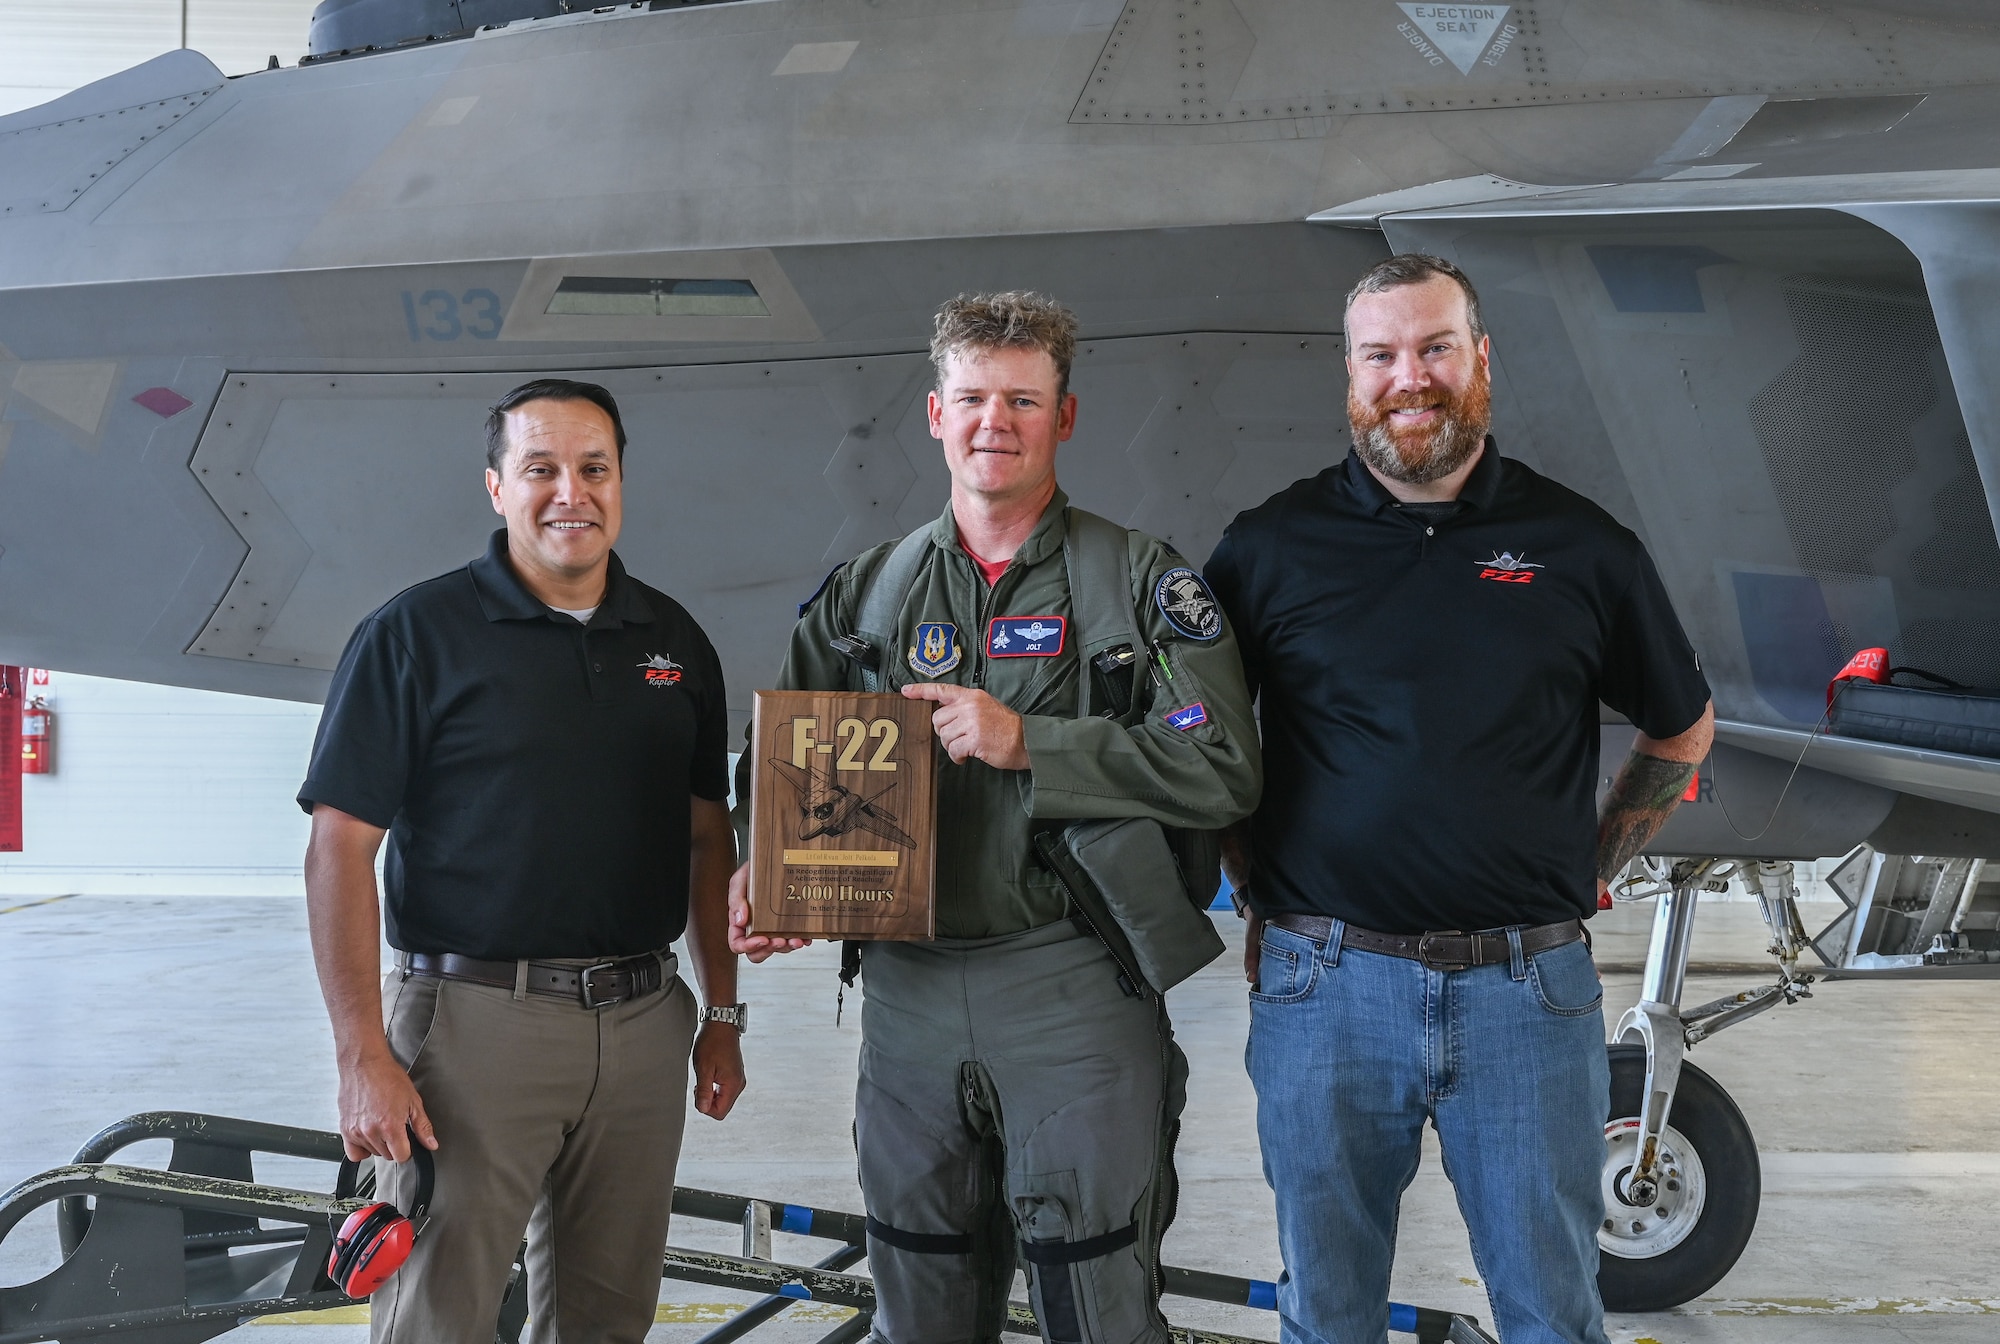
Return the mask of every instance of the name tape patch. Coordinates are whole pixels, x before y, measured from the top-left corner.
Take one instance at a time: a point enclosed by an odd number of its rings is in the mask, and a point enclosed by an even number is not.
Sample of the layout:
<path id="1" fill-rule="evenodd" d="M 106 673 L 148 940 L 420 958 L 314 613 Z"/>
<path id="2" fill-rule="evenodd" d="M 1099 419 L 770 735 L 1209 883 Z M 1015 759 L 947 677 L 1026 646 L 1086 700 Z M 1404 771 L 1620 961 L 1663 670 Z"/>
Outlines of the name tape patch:
<path id="1" fill-rule="evenodd" d="M 989 623 L 987 635 L 987 654 L 991 657 L 1052 657 L 1062 652 L 1066 638 L 1066 619 L 1060 616 L 1008 616 L 993 618 Z"/>

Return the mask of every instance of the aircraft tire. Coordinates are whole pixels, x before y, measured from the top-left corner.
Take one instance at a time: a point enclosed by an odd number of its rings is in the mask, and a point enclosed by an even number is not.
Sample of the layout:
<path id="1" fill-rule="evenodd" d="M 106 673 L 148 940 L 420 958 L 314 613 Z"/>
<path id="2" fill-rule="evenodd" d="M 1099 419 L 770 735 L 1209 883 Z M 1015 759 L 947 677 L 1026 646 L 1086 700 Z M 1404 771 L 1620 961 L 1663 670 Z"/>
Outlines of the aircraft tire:
<path id="1" fill-rule="evenodd" d="M 1645 1081 L 1645 1050 L 1636 1044 L 1610 1045 L 1611 1086 L 1607 1128 L 1606 1221 L 1600 1240 L 1599 1290 L 1607 1312 L 1663 1311 L 1698 1297 L 1728 1274 L 1747 1245 L 1756 1223 L 1761 1195 L 1761 1169 L 1753 1136 L 1739 1108 L 1718 1083 L 1700 1069 L 1683 1062 L 1664 1144 L 1675 1161 L 1677 1196 L 1699 1207 L 1647 1223 L 1615 1196 L 1614 1180 L 1630 1167 L 1631 1156 L 1620 1151 L 1619 1132 L 1636 1133 Z"/>

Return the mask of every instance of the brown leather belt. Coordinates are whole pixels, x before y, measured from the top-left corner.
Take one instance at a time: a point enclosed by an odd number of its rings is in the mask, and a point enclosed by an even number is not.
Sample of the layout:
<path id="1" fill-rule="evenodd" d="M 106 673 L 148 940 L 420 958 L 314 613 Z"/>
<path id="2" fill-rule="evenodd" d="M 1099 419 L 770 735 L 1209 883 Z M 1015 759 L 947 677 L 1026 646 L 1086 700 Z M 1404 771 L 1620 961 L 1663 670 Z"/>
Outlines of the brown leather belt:
<path id="1" fill-rule="evenodd" d="M 1508 963 L 1512 955 L 1508 933 L 1491 931 L 1469 933 L 1455 930 L 1401 935 L 1384 934 L 1344 925 L 1340 946 L 1417 961 L 1429 969 L 1451 972 L 1483 965 Z M 1523 957 L 1573 942 L 1585 937 L 1580 920 L 1572 920 L 1518 929 Z M 1267 923 L 1323 944 L 1328 940 L 1334 921 L 1327 917 L 1279 913 L 1269 918 Z"/>
<path id="2" fill-rule="evenodd" d="M 433 978 L 465 981 L 514 990 L 519 978 L 524 991 L 541 996 L 573 1000 L 588 1008 L 605 1007 L 660 990 L 677 971 L 677 960 L 670 952 L 606 960 L 582 967 L 530 960 L 523 962 L 478 960 L 456 954 L 398 953 L 397 963 L 406 973 Z"/>

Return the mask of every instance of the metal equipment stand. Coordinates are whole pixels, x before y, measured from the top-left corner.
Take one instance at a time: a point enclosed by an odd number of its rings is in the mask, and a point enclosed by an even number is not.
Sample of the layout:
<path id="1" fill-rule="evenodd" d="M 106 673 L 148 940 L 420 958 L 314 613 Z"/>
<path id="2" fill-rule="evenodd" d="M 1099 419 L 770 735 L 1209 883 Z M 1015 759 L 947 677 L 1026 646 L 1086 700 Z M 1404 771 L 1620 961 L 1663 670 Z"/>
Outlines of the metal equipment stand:
<path id="1" fill-rule="evenodd" d="M 337 1134 L 185 1112 L 135 1114 L 97 1134 L 79 1151 L 76 1163 L 31 1178 L 0 1197 L 0 1242 L 34 1209 L 55 1201 L 63 1263 L 38 1281 L 0 1289 L 0 1344 L 92 1340 L 110 1336 L 137 1344 L 199 1344 L 260 1316 L 353 1305 L 324 1275 L 333 1221 L 370 1202 L 366 1189 L 351 1200 L 254 1182 L 252 1153 L 278 1154 L 338 1163 L 342 1149 Z M 672 1200 L 675 1215 L 742 1227 L 745 1241 L 740 1257 L 668 1246 L 662 1267 L 663 1278 L 766 1294 L 698 1341 L 716 1344 L 743 1338 L 801 1300 L 854 1308 L 819 1344 L 846 1344 L 868 1335 L 875 1303 L 872 1281 L 841 1272 L 866 1256 L 865 1220 L 860 1215 L 678 1187 Z M 1275 1307 L 1275 1284 L 1164 1266 L 1164 1290 L 1169 1295 L 1269 1309 Z M 1392 1303 L 1391 1327 L 1427 1344 L 1496 1344 L 1472 1318 Z M 834 1241 L 838 1248 L 808 1267 L 771 1259 L 773 1230 Z M 518 1261 L 496 1327 L 496 1344 L 516 1344 L 525 1321 L 526 1295 Z M 130 1144 L 151 1139 L 173 1141 L 169 1170 L 112 1165 L 103 1160 Z M 1175 1344 L 1259 1344 L 1240 1336 L 1173 1325 Z M 1031 1309 L 1010 1303 L 1006 1330 L 1039 1334 Z"/>

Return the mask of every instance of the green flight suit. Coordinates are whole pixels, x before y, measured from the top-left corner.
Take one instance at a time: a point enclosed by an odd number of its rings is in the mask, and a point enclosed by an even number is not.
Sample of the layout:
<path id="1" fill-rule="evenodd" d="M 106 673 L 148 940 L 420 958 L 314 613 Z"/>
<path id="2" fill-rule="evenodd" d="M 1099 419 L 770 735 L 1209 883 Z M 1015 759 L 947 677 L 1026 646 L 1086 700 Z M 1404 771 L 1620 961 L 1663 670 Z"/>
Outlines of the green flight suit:
<path id="1" fill-rule="evenodd" d="M 1142 638 L 1161 650 L 1140 649 L 1125 716 L 1079 718 L 1078 659 L 1064 547 L 1068 502 L 1061 492 L 991 589 L 961 546 L 949 506 L 937 521 L 898 620 L 898 643 L 880 657 L 885 690 L 928 679 L 983 689 L 1022 715 L 1030 769 L 1012 772 L 938 755 L 937 941 L 863 947 L 864 1004 L 856 1137 L 878 1301 L 873 1337 L 888 1344 L 997 1342 L 1018 1255 L 1028 1259 L 1035 1309 L 1051 1344 L 1166 1342 L 1156 1295 L 1158 1244 L 1173 1211 L 1171 1146 L 1184 1100 L 1186 1068 L 1160 1001 L 1123 990 L 1109 955 L 1068 920 L 1065 895 L 1033 854 L 1031 834 L 1043 824 L 1081 818 L 1152 817 L 1168 825 L 1219 828 L 1250 814 L 1262 785 L 1258 738 L 1233 635 L 1217 609 L 1205 625 L 1173 600 L 1189 593 L 1184 561 L 1162 541 L 1129 532 L 1130 598 Z M 896 543 L 882 544 L 837 570 L 799 620 L 777 685 L 782 689 L 861 689 L 860 669 L 830 642 L 855 630 L 863 591 Z M 1061 619 L 1065 632 L 1051 653 L 992 657 L 995 618 Z"/>

